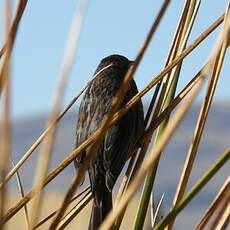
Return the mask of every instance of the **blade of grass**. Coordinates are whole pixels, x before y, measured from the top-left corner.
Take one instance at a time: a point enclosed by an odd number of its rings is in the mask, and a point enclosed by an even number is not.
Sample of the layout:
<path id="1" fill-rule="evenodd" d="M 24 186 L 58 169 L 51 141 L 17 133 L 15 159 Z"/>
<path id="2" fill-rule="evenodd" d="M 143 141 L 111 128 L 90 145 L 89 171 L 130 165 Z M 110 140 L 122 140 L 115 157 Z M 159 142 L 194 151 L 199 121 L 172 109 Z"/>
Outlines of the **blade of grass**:
<path id="1" fill-rule="evenodd" d="M 58 85 L 55 94 L 52 108 L 47 126 L 51 125 L 57 118 L 61 108 L 62 101 L 64 96 L 65 90 L 72 68 L 76 52 L 77 45 L 79 40 L 82 24 L 85 17 L 86 12 L 88 4 L 88 0 L 82 0 L 80 2 L 73 19 L 68 38 L 65 52 L 60 72 Z M 56 125 L 50 131 L 49 135 L 48 135 L 46 140 L 43 145 L 41 151 L 38 161 L 37 169 L 35 175 L 34 181 L 36 197 L 35 198 L 32 205 L 31 228 L 36 224 L 38 218 L 40 213 L 40 209 L 42 206 L 42 183 L 46 175 L 49 164 L 50 158 L 52 152 L 56 131 Z"/>
<path id="2" fill-rule="evenodd" d="M 177 54 L 179 53 L 178 50 L 181 45 L 180 44 L 181 37 L 183 33 L 183 28 L 185 27 L 186 23 L 186 19 L 188 12 L 189 14 L 189 9 L 191 1 L 189 0 L 187 0 L 185 3 L 184 9 L 183 9 L 181 17 L 178 23 L 178 24 L 174 38 L 172 43 L 172 47 L 170 49 L 169 54 L 167 58 L 165 66 L 166 66 L 175 59 Z M 165 92 L 167 88 L 168 84 L 169 86 L 170 75 L 173 76 L 172 72 L 177 68 L 175 64 L 174 68 L 172 68 L 162 80 L 163 86 L 161 92 L 155 111 L 152 121 L 153 122 L 155 118 L 160 111 L 163 104 L 163 101 L 166 96 L 165 97 Z"/>
<path id="3" fill-rule="evenodd" d="M 223 22 L 224 16 L 223 14 L 221 17 L 220 17 L 196 39 L 172 62 L 166 67 L 149 83 L 145 89 L 140 92 L 135 96 L 127 103 L 125 107 L 125 111 L 127 111 L 133 106 L 159 81 L 163 78 L 165 74 L 166 74 L 184 58 L 192 51 L 211 33 Z M 8 173 L 4 181 L 4 183 L 8 182 L 12 177 L 15 173 L 23 164 L 40 144 L 44 139 L 47 135 L 53 126 L 57 125 L 57 124 L 64 116 L 69 109 L 70 109 L 80 96 L 88 85 L 87 83 L 87 86 L 83 88 L 81 92 L 75 96 L 62 112 L 54 123 L 48 127 L 46 129 L 33 144 L 27 151 L 26 153 L 22 154 L 23 156 L 16 164 L 14 168 Z M 114 115 L 114 119 L 118 119 L 118 117 L 120 117 L 125 113 L 121 111 L 122 112 L 118 112 Z M 3 183 L 0 184 L 0 190 L 2 187 Z"/>
<path id="4" fill-rule="evenodd" d="M 134 63 L 133 67 L 128 70 L 125 76 L 122 84 L 118 90 L 113 101 L 108 113 L 105 116 L 99 129 L 99 134 L 97 138 L 95 143 L 90 147 L 86 157 L 84 160 L 84 164 L 80 167 L 73 182 L 66 195 L 61 208 L 55 219 L 51 225 L 50 230 L 54 230 L 57 226 L 59 221 L 63 215 L 67 207 L 68 202 L 71 198 L 74 192 L 80 183 L 82 178 L 86 171 L 93 157 L 96 153 L 105 134 L 109 127 L 110 121 L 112 117 L 118 110 L 122 102 L 123 97 L 127 91 L 131 81 L 144 55 L 148 46 L 149 46 L 150 42 L 160 23 L 162 18 L 165 13 L 170 2 L 170 0 L 165 0 L 162 5 L 162 6 L 147 35 L 142 47 L 138 53 Z"/>
<path id="5" fill-rule="evenodd" d="M 156 102 L 156 100 L 158 96 L 161 84 L 160 85 L 161 80 L 157 85 L 153 95 L 151 99 L 151 101 L 149 105 L 148 110 L 145 117 L 144 124 L 144 131 L 148 125 L 148 123 L 150 119 L 154 106 Z"/>
<path id="6" fill-rule="evenodd" d="M 192 0 L 194 1 L 190 1 L 188 12 L 185 19 L 184 26 L 181 30 L 181 35 L 182 36 L 178 37 L 178 42 L 177 46 L 179 46 L 175 49 L 175 53 L 173 53 L 173 57 L 175 60 L 175 58 L 178 54 L 182 53 L 185 48 L 195 20 L 200 6 L 200 0 Z M 165 107 L 171 101 L 170 97 L 171 99 L 175 93 L 177 82 L 179 77 L 180 71 L 182 64 L 182 62 L 173 68 L 169 74 L 168 81 L 165 86 L 165 91 L 163 90 L 162 94 L 164 95 L 164 99 L 161 105 Z"/>
<path id="7" fill-rule="evenodd" d="M 162 83 L 162 78 L 157 85 L 153 95 L 147 112 L 146 115 L 144 123 L 145 130 L 147 126 L 152 112 L 154 106 Z M 176 45 L 175 41 L 177 40 L 179 32 L 180 32 L 181 22 L 184 20 L 179 20 L 179 24 L 173 39 L 174 40 L 169 52 L 168 58 L 166 62 L 165 67 L 170 63 L 170 59 L 172 61 L 170 58 Z M 186 2 L 185 3 L 185 8 L 187 8 L 188 1 Z M 182 19 L 185 16 L 184 13 L 181 16 Z M 140 159 L 140 162 L 143 157 L 142 157 L 138 160 L 138 163 Z"/>
<path id="8" fill-rule="evenodd" d="M 62 219 L 57 227 L 57 230 L 61 230 L 68 226 L 69 222 L 70 224 L 71 222 L 79 213 L 89 202 L 92 198 L 92 193 L 88 193 L 67 215 Z"/>
<path id="9" fill-rule="evenodd" d="M 6 56 L 8 56 L 10 57 L 12 53 L 13 47 L 18 29 L 20 21 L 26 6 L 27 2 L 27 0 L 20 0 L 17 7 L 16 14 L 9 31 L 7 34 L 7 36 L 5 44 L 1 50 L 0 51 L 0 59 L 5 52 L 7 52 Z M 5 83 L 4 71 L 3 68 L 0 72 L 0 96 Z M 3 62 L 3 66 L 5 66 L 6 65 L 7 57 Z"/>
<path id="10" fill-rule="evenodd" d="M 121 198 L 126 188 L 128 182 L 129 176 L 132 170 L 135 160 L 136 155 L 134 154 L 135 155 L 131 156 L 127 169 L 123 178 L 120 186 L 117 193 L 116 199 L 114 203 L 114 208 L 116 205 L 116 204 Z"/>
<path id="11" fill-rule="evenodd" d="M 166 66 L 175 59 L 178 54 L 180 53 L 179 50 L 182 45 L 183 44 L 180 44 L 183 37 L 184 31 L 184 29 L 186 25 L 186 19 L 188 16 L 190 8 L 191 8 L 190 5 L 192 5 L 190 0 L 187 0 L 185 3 L 184 9 L 183 9 L 181 17 L 178 23 L 178 27 L 177 27 L 175 36 L 172 43 L 172 47 L 170 49 L 169 54 L 166 61 Z M 167 88 L 170 84 L 170 77 L 172 82 L 172 77 L 175 73 L 174 74 L 171 72 L 175 72 L 175 69 L 179 68 L 175 66 L 173 69 L 171 69 L 163 79 L 162 81 L 163 85 L 161 92 L 161 94 L 158 102 L 157 107 L 155 111 L 155 117 L 157 113 L 158 114 L 161 109 L 162 106 L 163 108 L 164 100 L 167 96 L 166 93 L 165 94 Z"/>
<path id="12" fill-rule="evenodd" d="M 16 36 L 19 24 L 25 9 L 26 5 L 28 1 L 29 0 L 20 0 L 18 4 L 18 5 L 14 19 L 12 23 L 12 27 L 11 25 L 10 33 L 13 35 L 9 36 L 13 39 L 14 42 Z M 6 51 L 7 41 L 6 41 L 5 45 L 1 48 L 0 53 L 0 60 L 2 56 L 5 52 Z"/>
<path id="13" fill-rule="evenodd" d="M 23 199 L 25 193 L 24 192 L 23 186 L 22 183 L 19 172 L 17 171 L 15 175 L 16 177 L 18 188 L 20 194 Z M 27 205 L 25 205 L 24 208 L 24 214 L 26 226 L 26 229 L 29 229 L 29 217 Z M 10 157 L 10 161 L 13 167 L 14 167 L 14 163 L 12 159 Z"/>
<path id="14" fill-rule="evenodd" d="M 34 227 L 34 229 L 37 229 L 38 228 L 49 220 L 56 215 L 59 209 L 55 211 L 54 211 L 46 217 L 37 223 Z M 87 193 L 86 194 L 90 191 L 90 186 L 89 186 L 81 192 L 71 199 L 70 204 L 81 196 L 84 195 L 84 197 L 86 196 L 83 194 Z"/>
<path id="15" fill-rule="evenodd" d="M 210 205 L 206 212 L 205 212 L 203 216 L 199 221 L 200 222 L 196 224 L 195 229 L 196 230 L 200 230 L 204 229 L 205 226 L 213 214 L 217 209 L 217 208 L 224 199 L 226 199 L 226 195 L 227 197 L 230 193 L 230 177 L 228 177 L 228 178 L 222 187 L 212 203 Z"/>
<path id="16" fill-rule="evenodd" d="M 173 206 L 175 206 L 179 201 L 182 197 L 186 188 L 187 183 L 189 178 L 196 155 L 202 135 L 204 127 L 208 114 L 215 91 L 216 86 L 219 78 L 220 71 L 222 66 L 226 51 L 227 45 L 226 39 L 224 39 L 223 42 L 222 47 L 219 51 L 216 57 L 212 74 L 212 76 L 209 81 L 207 91 L 201 108 L 200 113 L 195 130 L 191 145 L 190 146 L 184 166 L 181 176 L 180 181 L 175 194 L 173 202 Z M 170 225 L 171 228 L 173 225 L 173 221 Z M 225 27 L 227 23 L 224 23 L 223 27 Z"/>
<path id="17" fill-rule="evenodd" d="M 1 153 L 0 168 L 0 177 L 1 181 L 4 181 L 5 176 L 7 175 L 10 150 L 10 95 L 10 56 L 8 52 L 5 57 L 4 62 L 2 68 L 2 73 L 5 80 L 5 88 L 3 102 L 2 126 L 1 149 L 2 155 Z M 9 1 L 5 0 L 4 3 L 4 8 L 5 32 L 5 40 L 9 39 L 9 42 L 7 48 L 9 49 L 12 44 L 11 39 L 11 37 L 8 38 L 9 28 L 11 17 L 11 6 Z M 3 217 L 5 210 L 5 206 L 7 198 L 7 186 L 5 185 L 0 192 L 0 230 L 3 229 Z"/>
<path id="18" fill-rule="evenodd" d="M 204 66 L 196 75 L 184 88 L 171 102 L 156 118 L 149 128 L 146 130 L 143 136 L 142 138 L 141 136 L 141 140 L 147 138 L 147 136 L 152 134 L 152 133 L 162 122 L 163 121 L 168 118 L 169 114 L 175 109 L 178 104 L 182 102 L 182 101 L 197 83 L 204 77 L 202 73 L 206 70 L 205 69 L 209 68 L 209 65 L 211 65 L 211 59 L 209 62 L 204 65 Z"/>
<path id="19" fill-rule="evenodd" d="M 199 84 L 195 86 L 194 90 L 192 91 L 192 95 L 188 98 L 176 113 L 173 117 L 171 121 L 168 125 L 161 137 L 158 141 L 158 143 L 154 149 L 151 149 L 151 153 L 148 158 L 143 161 L 143 163 L 140 168 L 135 175 L 133 180 L 129 186 L 126 192 L 118 204 L 117 203 L 116 209 L 113 209 L 108 215 L 102 224 L 99 229 L 102 230 L 110 229 L 110 228 L 114 222 L 117 217 L 122 211 L 126 206 L 128 202 L 132 199 L 134 194 L 137 190 L 144 177 L 152 167 L 156 160 L 159 155 L 168 142 L 170 138 L 180 122 L 191 105 L 198 92 L 198 91 L 201 87 L 201 85 L 202 81 L 199 81 Z"/>
<path id="20" fill-rule="evenodd" d="M 170 49 L 168 57 L 166 61 L 165 68 L 172 60 L 173 62 L 173 58 L 172 57 L 175 50 L 177 46 L 176 40 L 177 42 L 178 38 L 178 37 L 180 33 L 182 25 L 183 19 L 186 15 L 187 10 L 189 1 L 186 1 L 185 4 L 184 9 L 178 24 L 174 37 L 171 48 Z M 153 101 L 153 98 L 155 102 L 158 92 L 161 86 L 163 81 L 166 77 L 167 80 L 167 76 L 165 76 L 158 84 L 156 89 L 157 95 L 154 94 L 152 98 Z M 149 115 L 151 107 L 148 110 L 146 117 L 146 125 L 149 120 L 150 114 Z M 157 107 L 156 110 L 154 116 L 158 113 L 158 109 Z M 153 116 L 152 119 L 152 123 L 155 117 Z M 168 76 L 171 71 L 171 70 L 167 73 Z M 158 105 L 156 106 L 158 107 Z M 151 106 L 151 103 L 150 105 Z"/>
<path id="21" fill-rule="evenodd" d="M 125 174 L 122 180 L 121 184 L 117 193 L 116 200 L 115 198 L 114 207 L 112 208 L 116 209 L 116 206 L 119 201 L 122 197 L 127 188 L 129 181 L 130 176 L 133 170 L 133 167 L 136 159 L 137 151 L 138 153 L 138 148 L 133 151 L 131 149 L 131 152 L 135 152 L 134 155 L 132 155 Z M 126 208 L 125 208 L 120 216 L 116 220 L 114 226 L 115 224 L 115 229 L 119 229 L 123 219 L 124 215 L 126 211 Z M 137 160 L 138 160 L 140 156 L 139 154 Z"/>
<path id="22" fill-rule="evenodd" d="M 175 33 L 171 47 L 166 61 L 165 68 L 173 59 L 173 54 L 177 46 L 177 42 L 176 42 L 180 33 L 182 25 L 184 20 L 183 20 L 186 15 L 188 7 L 189 1 L 185 1 L 184 9 L 182 14 L 179 20 L 178 27 L 177 25 L 176 33 Z M 155 102 L 157 96 L 161 86 L 164 79 L 162 79 L 157 85 L 156 89 L 152 98 L 153 101 Z M 152 107 L 151 103 L 152 104 L 152 100 L 149 107 L 146 115 L 145 128 L 147 125 L 147 121 L 148 123 L 151 113 L 153 105 Z M 168 74 L 169 74 L 171 70 L 167 73 Z M 155 113 L 156 114 L 157 114 L 156 110 Z M 153 117 L 152 120 L 154 119 Z M 166 76 L 165 78 L 167 78 Z"/>
<path id="23" fill-rule="evenodd" d="M 205 31 L 191 44 L 179 55 L 168 65 L 156 76 L 155 77 L 144 89 L 137 94 L 126 104 L 122 110 L 114 115 L 114 119 L 116 119 L 121 116 L 133 106 L 155 85 L 157 83 L 174 67 L 184 58 L 196 47 L 193 46 L 196 46 L 207 37 L 209 33 L 210 34 L 212 30 L 223 21 L 223 16 L 222 16 L 219 18 Z"/>
<path id="24" fill-rule="evenodd" d="M 127 111 L 146 93 L 169 71 L 177 64 L 187 55 L 217 27 L 217 26 L 221 24 L 223 20 L 223 16 L 221 16 L 206 30 L 185 50 L 176 59 L 160 72 L 148 86 L 143 90 L 135 96 L 127 103 L 125 107 L 125 111 Z M 71 163 L 81 151 L 89 146 L 97 136 L 98 131 L 91 136 L 71 153 L 70 152 L 69 156 L 65 159 L 48 174 L 43 184 L 44 187 L 51 181 Z M 27 193 L 24 198 L 19 201 L 15 206 L 8 210 L 8 211 L 4 217 L 4 222 L 8 221 L 12 217 L 34 196 L 33 189 Z M 21 166 L 25 161 L 24 159 L 21 159 L 13 170 L 10 171 L 10 176 L 6 177 L 5 181 L 8 181 Z M 113 119 L 110 124 L 111 125 L 116 124 L 114 123 L 123 116 L 125 112 L 123 110 L 116 113 Z M 27 159 L 37 147 L 40 144 L 38 140 L 27 152 L 26 155 Z M 71 103 L 75 103 L 75 98 L 72 101 L 63 113 L 62 118 L 67 110 L 72 106 Z M 43 138 L 47 135 L 42 133 Z M 1 190 L 2 185 L 1 183 L 0 188 Z M 42 141 L 42 138 L 39 139 Z M 14 174 L 13 172 L 14 169 Z"/>
<path id="25" fill-rule="evenodd" d="M 155 222 L 156 220 L 154 218 L 155 214 L 154 216 L 155 211 L 154 213 L 155 209 L 155 204 L 154 195 L 155 194 L 151 193 L 150 201 L 149 210 L 150 208 L 150 213 L 151 227 L 153 228 L 155 226 Z"/>
<path id="26" fill-rule="evenodd" d="M 200 191 L 212 178 L 230 158 L 230 149 L 227 149 L 206 172 L 195 184 L 184 196 L 169 213 L 154 229 L 154 230 L 158 230 L 163 229 L 176 217 L 191 200 L 197 195 Z"/>
<path id="27" fill-rule="evenodd" d="M 230 218 L 230 196 L 228 196 L 221 208 L 219 212 L 216 217 L 216 218 L 214 222 L 210 228 L 210 230 L 223 230 L 227 229 L 228 224 L 229 226 Z"/>
<path id="28" fill-rule="evenodd" d="M 180 27 L 177 29 L 179 30 L 177 39 L 175 45 L 174 51 L 169 58 L 169 60 L 175 58 L 175 56 L 181 53 L 185 47 L 187 40 L 191 30 L 192 25 L 199 7 L 196 7 L 196 0 L 191 1 L 186 1 L 190 4 L 186 4 L 185 10 L 187 14 L 182 13 L 184 17 L 180 17 L 186 22 L 182 23 L 179 23 Z M 153 186 L 160 158 L 156 162 L 152 169 L 148 174 L 145 180 L 136 217 L 135 220 L 133 229 L 139 229 L 143 226 L 146 215 Z M 175 94 L 178 78 L 179 80 L 179 75 L 182 63 L 181 62 L 165 77 L 163 81 L 164 81 L 160 98 L 157 108 L 155 112 L 155 116 L 152 117 L 155 118 L 156 114 L 164 108 L 168 106 L 173 99 Z M 158 139 L 165 128 L 167 124 L 167 118 L 160 126 L 157 131 L 156 136 L 156 140 Z M 145 149 L 147 150 L 150 139 L 149 140 Z"/>
<path id="29" fill-rule="evenodd" d="M 164 196 L 164 193 L 163 193 L 159 202 L 155 211 L 154 210 L 154 205 L 153 205 L 151 210 L 152 214 L 152 218 L 150 219 L 152 219 L 151 223 L 152 229 L 157 223 L 158 218 L 159 220 L 159 215 L 161 214 L 160 212 L 160 208 L 162 204 Z"/>

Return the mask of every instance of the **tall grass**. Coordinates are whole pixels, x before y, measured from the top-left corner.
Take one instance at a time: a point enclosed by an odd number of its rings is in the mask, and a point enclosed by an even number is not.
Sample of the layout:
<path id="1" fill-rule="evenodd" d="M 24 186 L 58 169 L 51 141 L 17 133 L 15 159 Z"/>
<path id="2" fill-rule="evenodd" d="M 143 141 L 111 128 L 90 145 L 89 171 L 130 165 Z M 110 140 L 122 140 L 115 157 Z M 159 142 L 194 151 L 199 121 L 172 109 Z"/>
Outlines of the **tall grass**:
<path id="1" fill-rule="evenodd" d="M 123 96 L 127 90 L 130 82 L 135 74 L 155 33 L 168 10 L 170 0 L 164 1 L 147 34 L 142 46 L 136 56 L 134 67 L 129 70 L 112 104 L 99 129 L 80 145 L 75 148 L 67 157 L 49 172 L 47 172 L 53 145 L 56 135 L 56 126 L 62 119 L 87 87 L 89 83 L 70 101 L 62 112 L 60 106 L 64 96 L 65 86 L 70 74 L 82 22 L 89 1 L 82 0 L 73 22 L 73 26 L 70 31 L 58 84 L 46 129 L 34 143 L 23 155 L 10 171 L 8 169 L 11 137 L 10 132 L 10 85 L 10 62 L 17 32 L 23 13 L 26 9 L 27 1 L 19 0 L 14 18 L 10 19 L 11 8 L 6 0 L 5 19 L 5 43 L 0 52 L 0 56 L 3 60 L 0 72 L 0 91 L 4 105 L 4 111 L 2 121 L 2 148 L 0 169 L 1 173 L 0 195 L 0 229 L 4 228 L 5 223 L 14 218 L 17 213 L 24 207 L 26 224 L 28 229 L 42 228 L 43 224 L 51 220 L 49 229 L 64 229 L 87 206 L 92 197 L 89 187 L 80 194 L 73 197 L 76 190 L 80 183 L 82 178 L 97 150 L 108 128 L 115 123 L 148 92 L 155 87 L 145 118 L 145 130 L 138 143 L 142 143 L 141 148 L 135 143 L 131 152 L 128 167 L 121 183 L 114 207 L 102 224 L 100 229 L 110 229 L 112 225 L 119 229 L 126 213 L 126 209 L 136 191 L 140 188 L 144 177 L 145 179 L 139 205 L 136 211 L 136 217 L 133 221 L 133 229 L 142 229 L 145 221 L 154 191 L 153 187 L 156 175 L 157 168 L 164 150 L 170 140 L 200 91 L 206 91 L 197 122 L 180 178 L 170 212 L 163 217 L 158 224 L 155 220 L 160 213 L 153 203 L 151 208 L 152 216 L 153 229 L 172 229 L 177 217 L 191 201 L 229 159 L 230 155 L 229 149 L 222 154 L 186 194 L 185 192 L 190 175 L 193 169 L 193 164 L 196 158 L 198 149 L 201 142 L 205 124 L 214 98 L 223 63 L 230 40 L 230 14 L 229 1 L 223 15 L 219 18 L 190 44 L 187 44 L 189 36 L 196 21 L 196 17 L 200 4 L 199 0 L 186 0 L 172 42 L 164 68 L 136 95 L 126 104 L 122 110 L 118 110 Z M 89 148 L 89 152 L 84 163 L 78 171 L 59 208 L 44 218 L 40 220 L 40 207 L 46 198 L 43 194 L 43 189 L 61 173 L 76 157 L 85 148 Z M 184 59 L 206 39 L 219 25 L 221 28 L 215 46 L 211 48 L 212 52 L 203 66 L 180 92 L 176 94 L 177 84 Z M 229 214 L 229 179 L 228 179 L 201 219 L 197 222 L 196 229 L 204 229 L 210 221 L 213 229 L 220 229 L 227 226 Z M 33 188 L 24 195 L 18 171 L 41 143 L 43 147 L 40 153 Z M 22 198 L 8 210 L 4 210 L 7 197 L 7 184 L 15 174 L 18 179 Z M 33 199 L 33 207 L 28 221 L 27 203 Z M 150 142 L 155 134 L 155 140 L 154 145 L 150 147 Z M 66 213 L 67 209 L 75 202 L 76 204 Z M 213 215 L 216 214 L 216 219 L 211 221 Z M 208 81 L 207 87 L 203 82 Z M 175 110 L 174 116 L 170 114 Z"/>

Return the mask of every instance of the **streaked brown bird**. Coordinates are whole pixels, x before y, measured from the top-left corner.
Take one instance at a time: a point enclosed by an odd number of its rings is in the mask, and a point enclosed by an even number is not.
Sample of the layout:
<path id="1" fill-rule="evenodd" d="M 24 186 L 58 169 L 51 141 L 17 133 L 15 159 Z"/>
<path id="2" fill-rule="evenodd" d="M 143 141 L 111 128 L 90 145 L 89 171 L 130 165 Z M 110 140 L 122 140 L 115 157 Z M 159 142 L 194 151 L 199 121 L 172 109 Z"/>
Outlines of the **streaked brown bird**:
<path id="1" fill-rule="evenodd" d="M 130 149 L 140 136 L 142 133 L 144 125 L 144 121 L 143 106 L 140 100 L 136 105 L 129 110 L 119 121 L 108 130 L 96 154 L 96 156 L 92 161 L 88 170 L 93 198 L 93 205 L 90 219 L 89 230 L 96 230 L 103 221 L 107 214 L 112 208 L 112 189 L 127 160 Z M 109 110 L 114 97 L 116 93 L 121 85 L 125 75 L 133 63 L 123 56 L 119 55 L 112 55 L 102 59 L 94 75 L 98 73 L 98 76 L 92 81 L 87 89 L 80 105 L 76 131 L 76 147 L 84 141 L 99 128 L 104 117 Z M 129 88 L 122 101 L 121 108 L 136 94 L 138 93 L 138 90 L 134 80 L 132 80 Z M 87 151 L 87 150 L 79 155 L 75 161 L 75 167 L 79 168 L 84 161 Z"/>

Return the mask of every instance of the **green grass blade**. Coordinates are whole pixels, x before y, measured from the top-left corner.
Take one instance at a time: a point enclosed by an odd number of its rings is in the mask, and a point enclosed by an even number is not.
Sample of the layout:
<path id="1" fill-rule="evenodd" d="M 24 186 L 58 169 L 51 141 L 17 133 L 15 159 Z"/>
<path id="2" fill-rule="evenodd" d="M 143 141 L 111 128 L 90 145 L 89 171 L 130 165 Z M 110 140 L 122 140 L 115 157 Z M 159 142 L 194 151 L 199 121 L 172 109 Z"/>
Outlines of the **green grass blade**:
<path id="1" fill-rule="evenodd" d="M 154 230 L 158 230 L 162 229 L 167 226 L 167 224 L 175 218 L 191 200 L 197 195 L 200 191 L 212 178 L 230 158 L 230 149 L 227 149 L 217 160 L 206 172 L 196 183 L 185 195 L 181 200 L 172 210 L 154 229 Z"/>

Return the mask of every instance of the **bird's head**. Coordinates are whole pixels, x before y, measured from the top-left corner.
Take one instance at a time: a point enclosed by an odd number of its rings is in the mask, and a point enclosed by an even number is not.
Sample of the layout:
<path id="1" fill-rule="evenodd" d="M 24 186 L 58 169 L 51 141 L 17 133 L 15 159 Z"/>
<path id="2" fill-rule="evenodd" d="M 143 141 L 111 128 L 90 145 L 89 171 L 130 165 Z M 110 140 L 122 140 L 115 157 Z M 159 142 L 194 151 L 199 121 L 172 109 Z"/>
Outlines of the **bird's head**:
<path id="1" fill-rule="evenodd" d="M 98 67 L 96 72 L 97 72 L 107 67 L 111 70 L 122 73 L 123 76 L 131 66 L 132 66 L 134 62 L 129 60 L 125 57 L 121 55 L 115 54 L 106 57 L 102 59 Z"/>

